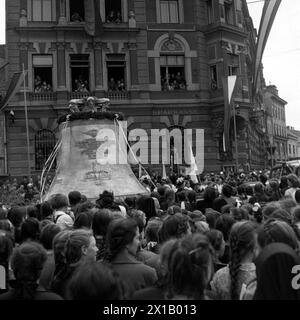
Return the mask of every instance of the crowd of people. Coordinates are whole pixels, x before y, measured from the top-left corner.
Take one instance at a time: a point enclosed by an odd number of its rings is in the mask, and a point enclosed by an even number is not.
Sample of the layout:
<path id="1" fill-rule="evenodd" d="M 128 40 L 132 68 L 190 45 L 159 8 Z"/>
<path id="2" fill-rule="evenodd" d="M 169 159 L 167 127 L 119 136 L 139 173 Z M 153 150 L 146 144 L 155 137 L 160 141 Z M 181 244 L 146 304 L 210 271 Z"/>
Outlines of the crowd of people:
<path id="1" fill-rule="evenodd" d="M 0 204 L 5 206 L 8 209 L 16 205 L 34 205 L 40 202 L 40 192 L 41 190 L 40 175 L 35 178 L 24 176 L 22 180 L 23 181 L 19 181 L 15 178 L 5 180 L 0 186 Z M 44 188 L 46 192 L 50 187 L 52 180 L 52 176 L 48 175 L 45 182 Z"/>
<path id="2" fill-rule="evenodd" d="M 74 92 L 82 92 L 89 93 L 89 90 L 88 81 L 83 79 L 83 76 L 80 75 L 79 77 L 75 79 L 75 88 Z"/>
<path id="3" fill-rule="evenodd" d="M 106 19 L 106 22 L 109 23 L 116 23 L 118 24 L 122 22 L 122 16 L 120 11 L 115 12 L 114 10 L 111 10 L 108 15 Z"/>
<path id="4" fill-rule="evenodd" d="M 116 199 L 112 191 L 103 191 L 95 202 L 89 201 L 86 196 L 77 191 L 72 191 L 66 195 L 60 194 L 53 195 L 48 201 L 32 205 L 0 206 L 0 276 L 5 284 L 0 290 L 0 300 L 155 300 L 263 300 L 278 299 L 299 300 L 300 291 L 292 285 L 294 275 L 291 271 L 295 265 L 300 265 L 299 247 L 300 235 L 300 185 L 298 177 L 293 174 L 281 177 L 280 181 L 268 178 L 268 172 L 256 172 L 226 175 L 222 172 L 217 175 L 213 173 L 201 176 L 201 183 L 193 183 L 188 177 L 180 176 L 161 177 L 155 174 L 141 177 L 141 181 L 149 191 L 148 195 Z"/>
<path id="5" fill-rule="evenodd" d="M 170 74 L 172 75 L 167 74 L 164 76 L 162 76 L 161 81 L 162 90 L 165 91 L 171 91 L 175 90 L 186 89 L 186 82 L 180 72 L 177 72 L 177 74 Z"/>
<path id="6" fill-rule="evenodd" d="M 126 91 L 126 89 L 124 79 L 122 79 L 115 81 L 115 80 L 112 76 L 112 79 L 111 77 L 108 83 L 108 90 L 111 91 Z"/>
<path id="7" fill-rule="evenodd" d="M 35 93 L 48 92 L 53 92 L 51 84 L 44 80 L 38 75 L 37 75 L 34 81 L 34 91 Z"/>

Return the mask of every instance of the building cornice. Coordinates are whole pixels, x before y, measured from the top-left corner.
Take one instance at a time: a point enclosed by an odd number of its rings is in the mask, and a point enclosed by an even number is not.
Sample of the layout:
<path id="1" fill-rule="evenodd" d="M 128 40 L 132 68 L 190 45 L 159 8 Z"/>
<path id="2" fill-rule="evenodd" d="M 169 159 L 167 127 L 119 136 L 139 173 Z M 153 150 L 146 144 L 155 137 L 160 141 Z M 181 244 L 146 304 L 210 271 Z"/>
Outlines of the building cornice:
<path id="1" fill-rule="evenodd" d="M 281 103 L 285 105 L 288 103 L 288 102 L 278 96 L 274 95 L 272 95 L 271 98 L 272 99 L 276 100 Z"/>
<path id="2" fill-rule="evenodd" d="M 50 25 L 42 25 L 41 24 L 34 26 L 21 27 L 17 27 L 14 29 L 18 32 L 32 32 L 37 31 L 41 32 L 58 31 L 74 31 L 72 32 L 80 31 L 85 32 L 85 30 L 84 25 L 54 25 L 56 26 Z M 117 27 L 119 26 L 117 26 L 109 27 L 103 26 L 104 31 L 103 33 L 104 35 L 111 32 L 126 33 L 126 34 L 131 33 L 139 33 L 141 29 L 139 28 L 131 28 L 124 26 Z"/>
<path id="3" fill-rule="evenodd" d="M 208 36 L 212 34 L 222 32 L 226 32 L 231 33 L 237 35 L 241 37 L 248 37 L 248 32 L 246 32 L 240 28 L 235 26 L 228 25 L 220 22 L 216 22 L 218 23 L 211 24 L 206 26 L 204 32 Z"/>

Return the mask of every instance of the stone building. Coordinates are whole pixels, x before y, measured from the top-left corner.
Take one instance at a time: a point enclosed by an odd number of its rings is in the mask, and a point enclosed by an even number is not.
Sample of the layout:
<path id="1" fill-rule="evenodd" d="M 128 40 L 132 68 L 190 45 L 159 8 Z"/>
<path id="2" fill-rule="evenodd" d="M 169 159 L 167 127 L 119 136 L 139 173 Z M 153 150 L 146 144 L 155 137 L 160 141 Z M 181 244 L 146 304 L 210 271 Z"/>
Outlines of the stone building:
<path id="1" fill-rule="evenodd" d="M 266 119 L 267 126 L 266 124 L 268 139 L 268 145 L 269 159 L 274 164 L 278 161 L 284 161 L 288 160 L 288 143 L 287 145 L 288 137 L 286 125 L 285 108 L 287 102 L 279 97 L 278 90 L 275 85 L 270 85 L 265 87 L 264 92 L 264 101 L 267 114 Z"/>
<path id="2" fill-rule="evenodd" d="M 39 174 L 57 139 L 57 118 L 67 112 L 68 101 L 73 98 L 79 98 L 91 95 L 111 98 L 111 109 L 121 111 L 127 116 L 129 130 L 141 128 L 149 131 L 153 129 L 204 129 L 204 171 L 219 171 L 231 167 L 236 156 L 234 150 L 233 118 L 230 119 L 232 151 L 225 155 L 222 149 L 222 142 L 224 123 L 224 90 L 221 79 L 230 75 L 238 75 L 237 88 L 233 97 L 233 105 L 236 109 L 238 149 L 238 158 L 240 169 L 261 168 L 266 165 L 265 144 L 265 122 L 258 122 L 260 112 L 264 112 L 262 105 L 263 76 L 257 93 L 253 96 L 252 79 L 253 61 L 255 54 L 256 33 L 245 0 L 114 0 L 99 0 L 99 12 L 102 22 L 100 35 L 91 36 L 87 32 L 87 11 L 82 0 L 6 0 L 6 51 L 9 64 L 6 70 L 6 84 L 12 77 L 13 73 L 22 70 L 22 65 L 27 70 L 25 95 L 28 108 L 30 167 L 32 173 Z M 3 160 L 1 164 L 1 173 L 19 177 L 27 173 L 27 155 L 24 104 L 24 91 L 22 87 L 9 104 L 1 110 Z M 175 168 L 175 149 L 171 140 L 170 168 Z M 12 109 L 14 113 L 14 121 L 9 117 Z M 196 144 L 194 140 L 192 147 L 195 153 Z M 161 171 L 161 164 L 155 167 Z"/>
<path id="3" fill-rule="evenodd" d="M 288 160 L 292 160 L 298 158 L 300 158 L 300 131 L 294 129 L 296 128 L 289 126 L 287 126 L 287 135 L 288 139 L 287 144 Z"/>

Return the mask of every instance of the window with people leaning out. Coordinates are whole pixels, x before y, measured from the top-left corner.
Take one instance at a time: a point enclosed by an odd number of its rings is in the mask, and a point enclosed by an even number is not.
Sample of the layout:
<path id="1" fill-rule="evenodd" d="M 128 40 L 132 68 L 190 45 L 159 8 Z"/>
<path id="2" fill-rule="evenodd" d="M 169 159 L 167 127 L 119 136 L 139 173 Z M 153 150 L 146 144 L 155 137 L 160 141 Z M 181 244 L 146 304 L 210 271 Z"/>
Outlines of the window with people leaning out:
<path id="1" fill-rule="evenodd" d="M 112 92 L 113 91 L 123 92 L 126 91 L 125 76 L 125 61 L 107 61 L 107 65 L 108 85 L 108 91 Z"/>
<path id="2" fill-rule="evenodd" d="M 52 67 L 35 67 L 34 70 L 34 93 L 40 93 L 51 92 L 53 91 L 52 84 Z"/>
<path id="3" fill-rule="evenodd" d="M 80 0 L 69 0 L 70 19 L 71 22 L 82 22 L 86 19 L 85 18 L 84 1 Z"/>
<path id="4" fill-rule="evenodd" d="M 121 0 L 113 0 L 115 1 L 110 0 L 106 0 L 105 3 L 106 19 L 106 23 L 114 23 L 118 24 L 122 22 L 122 9 Z"/>
<path id="5" fill-rule="evenodd" d="M 71 54 L 70 57 L 71 79 L 72 77 L 72 92 L 76 92 L 89 93 L 90 88 L 89 87 L 89 55 L 87 54 Z"/>
<path id="6" fill-rule="evenodd" d="M 184 77 L 184 67 L 161 67 L 161 85 L 162 91 L 163 91 L 186 90 L 187 86 L 186 85 L 186 81 Z"/>

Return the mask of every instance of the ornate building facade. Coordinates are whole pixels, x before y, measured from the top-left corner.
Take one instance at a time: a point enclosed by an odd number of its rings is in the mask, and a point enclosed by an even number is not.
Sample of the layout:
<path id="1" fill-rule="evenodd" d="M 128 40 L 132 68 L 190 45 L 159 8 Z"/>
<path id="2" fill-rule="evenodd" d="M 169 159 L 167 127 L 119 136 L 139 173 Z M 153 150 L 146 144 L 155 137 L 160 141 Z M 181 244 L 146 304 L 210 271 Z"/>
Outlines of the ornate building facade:
<path id="1" fill-rule="evenodd" d="M 287 102 L 279 96 L 277 87 L 274 85 L 270 85 L 265 87 L 264 92 L 264 102 L 266 110 L 266 118 L 267 126 L 266 124 L 269 145 L 268 146 L 269 160 L 274 164 L 279 161 L 287 161 L 289 152 L 288 151 L 288 136 L 286 124 L 285 107 Z"/>
<path id="2" fill-rule="evenodd" d="M 103 29 L 101 35 L 93 37 L 86 33 L 86 14 L 83 0 L 6 0 L 6 52 L 9 63 L 5 73 L 8 84 L 14 72 L 22 70 L 22 65 L 27 70 L 25 95 L 28 108 L 30 166 L 33 173 L 39 174 L 57 139 L 57 118 L 67 112 L 68 101 L 73 98 L 79 98 L 91 95 L 111 98 L 111 109 L 124 112 L 128 119 L 129 130 L 140 128 L 147 130 L 168 128 L 195 129 L 204 129 L 204 171 L 218 171 L 231 167 L 236 156 L 234 146 L 233 119 L 230 120 L 232 148 L 231 156 L 223 153 L 222 142 L 224 123 L 224 91 L 221 78 L 237 74 L 237 86 L 233 98 L 233 106 L 236 110 L 236 119 L 239 169 L 261 168 L 266 165 L 265 144 L 265 123 L 258 114 L 263 111 L 262 89 L 264 84 L 263 78 L 257 94 L 253 95 L 252 80 L 253 61 L 255 53 L 256 34 L 245 0 L 115 0 L 99 0 L 99 8 Z M 27 173 L 27 156 L 24 105 L 24 91 L 22 88 L 1 112 L 2 134 L 1 174 L 19 176 Z M 9 117 L 12 109 L 14 113 L 14 121 Z M 196 149 L 195 140 L 192 147 Z"/>
<path id="3" fill-rule="evenodd" d="M 297 158 L 299 159 L 300 157 L 300 131 L 294 129 L 296 128 L 289 126 L 287 126 L 287 135 L 288 139 L 287 143 L 288 151 L 287 149 L 288 155 L 288 160 L 293 160 Z"/>

